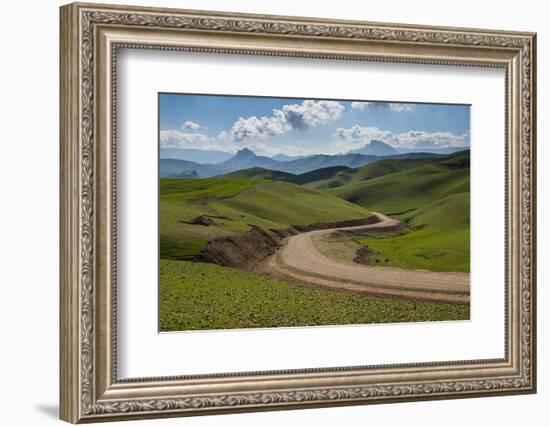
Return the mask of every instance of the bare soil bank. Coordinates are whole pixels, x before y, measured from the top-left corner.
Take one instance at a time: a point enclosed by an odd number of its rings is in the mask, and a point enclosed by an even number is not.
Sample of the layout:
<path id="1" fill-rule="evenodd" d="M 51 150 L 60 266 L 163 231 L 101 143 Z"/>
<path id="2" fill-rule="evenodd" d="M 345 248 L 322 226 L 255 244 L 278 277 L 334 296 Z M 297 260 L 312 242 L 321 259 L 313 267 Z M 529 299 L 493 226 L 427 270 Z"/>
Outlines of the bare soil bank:
<path id="1" fill-rule="evenodd" d="M 208 242 L 197 258 L 198 261 L 214 263 L 215 264 L 247 270 L 252 270 L 256 265 L 276 252 L 284 238 L 311 231 L 338 228 L 370 225 L 380 221 L 376 214 L 366 218 L 355 220 L 343 221 L 331 223 L 321 223 L 306 225 L 294 225 L 289 228 L 281 230 L 271 230 L 267 231 L 259 227 L 251 225 L 251 230 L 233 236 L 216 238 Z"/>

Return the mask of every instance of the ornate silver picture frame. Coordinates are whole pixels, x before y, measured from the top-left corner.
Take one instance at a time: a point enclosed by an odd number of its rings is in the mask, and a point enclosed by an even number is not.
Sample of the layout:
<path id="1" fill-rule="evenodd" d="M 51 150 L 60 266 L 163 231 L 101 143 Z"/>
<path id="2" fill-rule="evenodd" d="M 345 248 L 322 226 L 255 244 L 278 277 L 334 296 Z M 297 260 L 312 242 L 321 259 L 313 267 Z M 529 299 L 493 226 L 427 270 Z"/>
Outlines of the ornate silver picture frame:
<path id="1" fill-rule="evenodd" d="M 536 103 L 536 35 L 531 33 L 362 22 L 74 3 L 61 8 L 60 121 L 61 148 L 60 293 L 60 351 L 61 419 L 72 423 L 254 411 L 486 396 L 490 395 L 532 393 L 536 392 L 536 185 L 535 181 Z M 301 369 L 149 378 L 120 379 L 117 374 L 117 338 L 116 129 L 117 50 L 123 48 L 273 56 L 455 66 L 493 67 L 503 69 L 506 77 L 502 95 L 505 99 L 505 207 L 505 291 L 504 358 L 495 359 Z"/>

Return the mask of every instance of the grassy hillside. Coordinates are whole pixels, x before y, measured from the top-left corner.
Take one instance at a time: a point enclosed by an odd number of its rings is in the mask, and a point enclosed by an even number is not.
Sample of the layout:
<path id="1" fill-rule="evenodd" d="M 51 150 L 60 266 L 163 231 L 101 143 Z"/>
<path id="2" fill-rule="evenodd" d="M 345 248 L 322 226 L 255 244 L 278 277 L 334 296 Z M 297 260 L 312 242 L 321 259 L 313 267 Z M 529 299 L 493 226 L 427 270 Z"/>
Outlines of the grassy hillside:
<path id="1" fill-rule="evenodd" d="M 266 179 L 280 181 L 288 182 L 292 182 L 296 175 L 284 172 L 262 168 L 260 167 L 256 167 L 254 168 L 245 169 L 237 171 L 224 175 L 224 178 Z"/>
<path id="2" fill-rule="evenodd" d="M 285 172 L 261 168 L 259 167 L 241 170 L 224 175 L 225 178 L 236 178 L 259 179 L 266 179 L 278 181 L 289 182 L 300 185 L 327 179 L 332 177 L 339 172 L 352 170 L 351 168 L 344 166 L 335 166 L 333 167 L 323 168 L 297 175 Z"/>
<path id="3" fill-rule="evenodd" d="M 293 225 L 302 225 L 323 222 L 332 222 L 364 218 L 371 215 L 369 210 L 328 194 L 289 183 L 259 179 L 227 178 L 223 177 L 200 179 L 160 179 L 160 236 L 161 258 L 188 259 L 199 253 L 208 240 L 216 237 L 249 230 L 251 225 L 256 225 L 265 229 L 283 229 Z M 211 225 L 192 224 L 193 220 L 201 216 L 208 216 Z"/>
<path id="4" fill-rule="evenodd" d="M 383 265 L 394 266 L 403 268 L 426 269 L 434 271 L 449 271 L 470 272 L 470 192 L 445 197 L 417 210 L 408 213 L 405 219 L 413 226 L 413 230 L 401 235 L 386 237 L 371 237 L 355 239 L 355 241 L 377 252 L 370 261 L 374 265 Z"/>
<path id="5" fill-rule="evenodd" d="M 379 238 L 375 237 L 356 239 L 357 242 L 377 252 L 369 261 L 370 265 L 391 266 L 410 269 L 422 269 L 434 271 L 453 272 L 470 272 L 470 249 L 469 228 L 447 229 L 433 229 L 427 228 L 410 232 L 399 236 Z"/>
<path id="6" fill-rule="evenodd" d="M 394 169 L 395 165 L 379 165 L 370 170 L 360 172 L 367 179 L 357 181 L 359 174 L 349 183 L 340 187 L 328 190 L 328 193 L 361 206 L 366 206 L 370 209 L 392 215 L 401 216 L 418 209 L 438 200 L 454 194 L 469 192 L 470 173 L 469 166 L 469 152 L 460 152 L 441 159 L 417 160 L 393 160 L 399 164 L 410 166 L 415 162 L 424 163 L 398 172 L 392 172 L 373 178 L 367 178 L 371 174 L 375 174 Z"/>
<path id="7" fill-rule="evenodd" d="M 270 327 L 353 324 L 449 320 L 469 320 L 469 305 L 436 303 L 377 298 L 305 287 L 261 275 L 209 264 L 181 261 L 160 260 L 160 331 Z"/>
<path id="8" fill-rule="evenodd" d="M 406 160 L 383 160 L 354 170 L 337 173 L 331 179 L 308 184 L 317 188 L 327 188 L 328 193 L 373 210 L 391 215 L 409 223 L 412 230 L 402 234 L 393 236 L 373 236 L 353 239 L 375 252 L 369 259 L 370 264 L 437 271 L 455 271 L 468 272 L 470 267 L 470 184 L 469 151 L 456 153 L 441 158 Z"/>
<path id="9" fill-rule="evenodd" d="M 319 189 L 331 189 L 340 187 L 348 184 L 355 183 L 385 175 L 411 169 L 426 164 L 432 163 L 438 161 L 429 157 L 424 159 L 390 159 L 382 160 L 366 165 L 362 167 L 345 171 L 340 171 L 329 177 L 308 183 L 308 187 Z"/>
<path id="10" fill-rule="evenodd" d="M 306 174 L 298 175 L 258 168 L 242 170 L 223 177 L 200 179 L 162 179 L 160 185 L 160 245 L 162 258 L 184 260 L 193 259 L 210 239 L 249 230 L 252 224 L 266 229 L 284 229 L 292 225 L 342 221 L 369 217 L 372 210 L 389 214 L 408 222 L 415 229 L 406 235 L 381 238 L 368 237 L 356 241 L 377 250 L 380 265 L 393 265 L 408 268 L 425 268 L 440 271 L 469 271 L 469 152 L 460 152 L 442 158 L 414 159 L 387 159 L 356 169 L 341 167 L 320 169 Z M 308 187 L 312 183 L 320 187 L 329 186 L 330 180 L 347 181 L 343 186 L 326 190 L 318 190 Z M 199 217 L 207 217 L 208 224 L 194 224 Z"/>
<path id="11" fill-rule="evenodd" d="M 354 170 L 346 166 L 333 166 L 319 169 L 295 176 L 292 181 L 293 183 L 302 185 L 321 180 L 325 180 L 332 177 L 336 174 L 341 173 L 345 171 Z"/>
<path id="12" fill-rule="evenodd" d="M 438 200 L 426 206 L 408 214 L 405 220 L 415 227 L 448 228 L 468 227 L 470 223 L 470 193 L 466 192 L 449 196 Z"/>

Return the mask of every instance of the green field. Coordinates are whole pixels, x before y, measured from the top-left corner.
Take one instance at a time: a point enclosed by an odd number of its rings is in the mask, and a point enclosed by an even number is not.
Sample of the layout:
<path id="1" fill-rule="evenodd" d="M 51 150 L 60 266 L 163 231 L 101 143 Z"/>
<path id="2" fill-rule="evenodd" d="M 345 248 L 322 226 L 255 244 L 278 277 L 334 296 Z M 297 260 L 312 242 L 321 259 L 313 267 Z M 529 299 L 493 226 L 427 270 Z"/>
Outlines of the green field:
<path id="1" fill-rule="evenodd" d="M 470 192 L 464 192 L 445 197 L 429 204 L 424 207 L 407 214 L 403 220 L 408 221 L 412 226 L 417 227 L 443 228 L 445 229 L 454 228 L 469 227 L 470 221 Z"/>
<path id="2" fill-rule="evenodd" d="M 401 322 L 412 322 L 446 320 L 469 320 L 469 305 L 424 302 L 377 298 L 306 287 L 260 275 L 210 264 L 183 261 L 161 260 L 160 265 L 160 331 L 306 326 Z"/>
<path id="3" fill-rule="evenodd" d="M 280 171 L 276 171 L 263 168 L 259 167 L 244 169 L 224 175 L 225 178 L 240 179 L 261 179 L 265 180 L 267 179 L 271 180 L 289 182 L 293 182 L 296 177 L 296 175 Z"/>
<path id="4" fill-rule="evenodd" d="M 353 239 L 357 242 L 375 251 L 369 258 L 369 264 L 415 269 L 425 269 L 435 271 L 451 271 L 468 272 L 470 267 L 470 189 L 469 151 L 452 154 L 443 158 L 407 160 L 384 160 L 355 169 L 338 173 L 330 180 L 307 184 L 319 188 L 327 188 L 327 192 L 343 199 L 368 208 L 374 211 L 385 213 L 408 223 L 411 230 L 395 236 L 373 236 Z"/>
<path id="5" fill-rule="evenodd" d="M 439 200 L 406 215 L 413 230 L 396 236 L 356 238 L 355 241 L 376 251 L 370 260 L 372 265 L 384 265 L 415 269 L 425 269 L 435 271 L 448 271 L 469 272 L 470 266 L 470 192 L 456 194 Z"/>
<path id="6" fill-rule="evenodd" d="M 394 237 L 383 240 L 379 238 L 370 245 L 369 238 L 356 240 L 379 251 L 384 265 L 429 269 L 437 271 L 468 271 L 469 265 L 469 150 L 444 157 L 417 159 L 386 159 L 354 169 L 342 167 L 326 168 L 299 175 L 258 168 L 242 170 L 223 177 L 196 179 L 160 179 L 160 250 L 162 259 L 191 260 L 199 254 L 209 240 L 249 230 L 252 224 L 265 229 L 284 229 L 291 226 L 365 218 L 371 215 L 371 210 L 385 213 L 409 223 L 414 229 L 428 228 L 414 231 L 405 236 Z M 208 226 L 189 223 L 199 216 L 208 216 L 212 224 Z"/>
<path id="7" fill-rule="evenodd" d="M 390 171 L 396 169 L 395 164 L 403 163 L 399 172 L 392 172 L 372 178 L 368 178 L 328 190 L 328 193 L 358 205 L 367 207 L 371 210 L 399 217 L 415 210 L 420 209 L 433 202 L 454 194 L 469 192 L 470 181 L 469 158 L 469 152 L 460 152 L 441 159 L 428 159 L 422 164 L 421 160 L 392 160 Z M 378 173 L 387 168 L 380 168 L 377 162 L 360 169 L 373 169 Z M 417 163 L 421 163 L 415 167 L 408 167 Z"/>
<path id="8" fill-rule="evenodd" d="M 284 229 L 294 225 L 303 225 L 324 222 L 333 222 L 364 218 L 372 215 L 369 210 L 320 191 L 310 189 L 289 183 L 259 179 L 233 178 L 220 178 L 188 179 L 160 179 L 160 236 L 161 258 L 168 259 L 191 259 L 198 254 L 207 241 L 213 238 L 249 230 L 252 224 L 267 230 L 272 229 Z M 209 226 L 189 224 L 195 217 L 208 215 L 214 223 Z"/>
<path id="9" fill-rule="evenodd" d="M 458 229 L 426 229 L 408 232 L 402 235 L 390 237 L 371 237 L 354 239 L 359 243 L 377 252 L 372 258 L 371 265 L 390 266 L 412 269 L 420 269 L 449 272 L 469 272 L 470 266 L 469 253 L 470 247 L 469 228 L 462 228 Z"/>
<path id="10" fill-rule="evenodd" d="M 320 189 L 334 189 L 349 184 L 357 183 L 392 173 L 400 172 L 420 166 L 437 162 L 439 159 L 426 158 L 422 159 L 385 159 L 354 169 L 349 169 L 344 171 L 340 171 L 330 176 L 313 181 L 308 181 L 307 186 L 311 188 Z"/>

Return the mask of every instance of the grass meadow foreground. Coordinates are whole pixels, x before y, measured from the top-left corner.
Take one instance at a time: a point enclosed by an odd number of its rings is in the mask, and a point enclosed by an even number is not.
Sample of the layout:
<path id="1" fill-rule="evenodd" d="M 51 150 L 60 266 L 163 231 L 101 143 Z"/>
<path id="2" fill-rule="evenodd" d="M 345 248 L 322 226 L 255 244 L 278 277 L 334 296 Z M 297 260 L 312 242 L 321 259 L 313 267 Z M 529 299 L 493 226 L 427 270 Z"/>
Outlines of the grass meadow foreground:
<path id="1" fill-rule="evenodd" d="M 160 260 L 160 330 L 166 332 L 188 330 L 259 328 L 380 323 L 435 321 L 442 320 L 461 320 L 469 318 L 469 305 L 436 303 L 398 299 L 387 299 L 307 287 L 262 275 L 206 263 L 171 260 Z"/>

